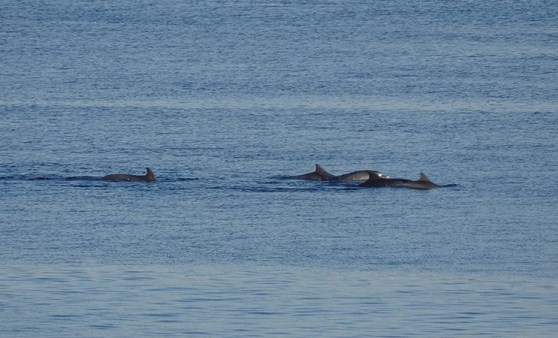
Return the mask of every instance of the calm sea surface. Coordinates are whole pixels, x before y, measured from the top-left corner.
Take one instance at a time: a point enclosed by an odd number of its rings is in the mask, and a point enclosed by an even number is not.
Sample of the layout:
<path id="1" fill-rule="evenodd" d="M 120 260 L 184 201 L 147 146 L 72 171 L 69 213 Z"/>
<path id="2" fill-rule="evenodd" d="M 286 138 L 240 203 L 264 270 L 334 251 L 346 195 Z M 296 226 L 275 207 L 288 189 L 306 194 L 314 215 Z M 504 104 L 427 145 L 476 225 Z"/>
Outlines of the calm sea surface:
<path id="1" fill-rule="evenodd" d="M 554 1 L 178 1 L 1 1 L 0 22 L 0 337 L 268 336 L 321 337 L 399 336 L 484 336 L 553 337 L 558 331 L 558 7 Z M 286 177 L 312 171 L 317 162 L 336 175 L 362 169 L 379 170 L 392 176 L 416 179 L 422 170 L 436 183 L 451 186 L 429 191 L 357 188 L 354 183 L 301 182 Z M 154 183 L 106 182 L 99 177 L 114 172 L 141 174 L 150 166 L 158 178 Z"/>

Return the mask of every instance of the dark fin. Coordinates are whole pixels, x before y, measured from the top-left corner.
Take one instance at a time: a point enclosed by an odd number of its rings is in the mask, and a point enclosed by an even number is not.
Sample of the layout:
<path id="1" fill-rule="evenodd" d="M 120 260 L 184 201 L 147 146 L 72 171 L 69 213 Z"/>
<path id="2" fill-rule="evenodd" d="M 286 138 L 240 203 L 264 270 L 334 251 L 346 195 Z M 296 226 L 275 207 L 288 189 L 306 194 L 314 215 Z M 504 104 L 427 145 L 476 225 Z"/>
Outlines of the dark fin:
<path id="1" fill-rule="evenodd" d="M 326 171 L 321 165 L 317 164 L 314 166 L 316 166 L 315 173 L 317 173 L 323 179 L 332 179 L 336 177 L 332 174 Z"/>
<path id="2" fill-rule="evenodd" d="M 425 174 L 421 172 L 420 175 L 420 177 L 418 181 L 427 182 L 433 183 L 432 182 Z"/>
<path id="3" fill-rule="evenodd" d="M 320 165 L 319 164 L 315 164 L 315 172 L 318 173 L 327 173 L 327 171 Z"/>
<path id="4" fill-rule="evenodd" d="M 152 170 L 148 167 L 146 168 L 147 172 L 145 175 L 145 180 L 148 181 L 155 181 L 156 178 Z"/>

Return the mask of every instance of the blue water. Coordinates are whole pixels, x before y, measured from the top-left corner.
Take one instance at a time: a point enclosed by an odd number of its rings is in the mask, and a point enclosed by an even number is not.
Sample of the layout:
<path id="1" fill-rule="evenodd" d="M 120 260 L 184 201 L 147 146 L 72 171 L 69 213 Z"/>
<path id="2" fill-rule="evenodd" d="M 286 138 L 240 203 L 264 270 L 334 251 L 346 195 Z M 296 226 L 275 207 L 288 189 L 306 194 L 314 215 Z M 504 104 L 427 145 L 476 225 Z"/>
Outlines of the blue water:
<path id="1" fill-rule="evenodd" d="M 558 138 L 558 7 L 551 1 L 307 1 L 303 2 L 139 1 L 3 1 L 0 21 L 0 335 L 8 337 L 143 336 L 426 336 L 554 336 L 558 329 Z M 354 183 L 334 183 L 291 180 L 285 177 L 312 171 L 317 162 L 336 175 L 362 169 L 379 170 L 391 176 L 416 179 L 422 170 L 436 183 L 451 186 L 427 191 L 357 188 Z M 102 181 L 101 176 L 117 172 L 141 174 L 150 166 L 158 179 L 152 183 Z"/>

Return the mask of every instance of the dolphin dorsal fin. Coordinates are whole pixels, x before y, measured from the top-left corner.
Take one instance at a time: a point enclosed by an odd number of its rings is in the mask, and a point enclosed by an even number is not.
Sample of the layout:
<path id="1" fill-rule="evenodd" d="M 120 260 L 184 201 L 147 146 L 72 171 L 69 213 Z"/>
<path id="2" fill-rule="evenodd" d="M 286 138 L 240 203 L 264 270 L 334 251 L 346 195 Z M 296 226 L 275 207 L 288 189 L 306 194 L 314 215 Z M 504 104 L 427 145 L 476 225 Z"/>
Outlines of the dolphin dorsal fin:
<path id="1" fill-rule="evenodd" d="M 327 172 L 321 165 L 317 164 L 315 164 L 315 172 L 320 173 Z"/>
<path id="2" fill-rule="evenodd" d="M 324 169 L 321 165 L 317 164 L 316 165 L 315 173 L 316 173 L 322 177 L 322 179 L 331 179 L 335 177 L 335 176 Z"/>
<path id="3" fill-rule="evenodd" d="M 147 167 L 147 169 L 146 167 L 147 172 L 144 176 L 147 181 L 154 181 L 156 179 L 154 174 L 152 170 L 151 169 Z"/>
<path id="4" fill-rule="evenodd" d="M 431 182 L 431 181 L 425 174 L 421 172 L 420 175 L 419 181 L 430 182 Z"/>

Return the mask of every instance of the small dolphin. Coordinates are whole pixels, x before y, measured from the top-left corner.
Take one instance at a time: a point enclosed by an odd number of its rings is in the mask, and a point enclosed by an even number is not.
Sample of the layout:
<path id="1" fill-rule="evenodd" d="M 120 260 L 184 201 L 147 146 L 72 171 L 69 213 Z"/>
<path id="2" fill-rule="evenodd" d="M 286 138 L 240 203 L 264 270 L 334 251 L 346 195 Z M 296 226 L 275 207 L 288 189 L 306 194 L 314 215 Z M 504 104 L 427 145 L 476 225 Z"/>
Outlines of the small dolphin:
<path id="1" fill-rule="evenodd" d="M 155 181 L 155 176 L 151 169 L 150 168 L 146 168 L 147 172 L 145 175 L 140 175 L 118 174 L 110 174 L 103 177 L 102 178 L 103 180 L 120 181 L 143 181 L 148 182 Z"/>
<path id="2" fill-rule="evenodd" d="M 415 181 L 406 179 L 396 178 L 389 178 L 378 174 L 378 172 L 373 171 L 369 171 L 370 178 L 365 182 L 358 185 L 361 187 L 392 187 L 401 188 L 399 187 L 407 188 L 424 190 L 436 188 L 439 188 L 440 186 L 432 182 L 424 173 L 420 173 L 420 178 Z"/>
<path id="3" fill-rule="evenodd" d="M 315 171 L 308 173 L 302 175 L 292 176 L 289 178 L 295 179 L 312 180 L 316 181 L 329 180 L 335 179 L 335 176 L 326 171 L 325 169 L 318 164 L 316 164 L 315 167 Z"/>

